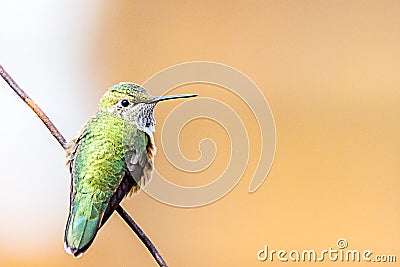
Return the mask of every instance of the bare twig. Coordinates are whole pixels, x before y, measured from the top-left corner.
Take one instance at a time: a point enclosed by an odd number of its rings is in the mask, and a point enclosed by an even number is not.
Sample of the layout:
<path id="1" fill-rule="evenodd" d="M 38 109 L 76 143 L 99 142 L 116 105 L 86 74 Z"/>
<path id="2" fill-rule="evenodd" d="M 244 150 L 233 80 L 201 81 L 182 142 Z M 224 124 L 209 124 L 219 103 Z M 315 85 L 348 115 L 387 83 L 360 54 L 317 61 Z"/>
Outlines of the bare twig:
<path id="1" fill-rule="evenodd" d="M 42 121 L 46 126 L 50 132 L 57 140 L 65 151 L 67 147 L 67 141 L 47 116 L 35 102 L 24 92 L 12 78 L 5 70 L 0 64 L 0 75 L 8 84 L 18 95 L 35 113 Z M 116 209 L 118 213 L 129 226 L 136 234 L 139 238 L 145 245 L 155 260 L 159 265 L 163 267 L 167 265 L 160 254 L 150 240 L 146 235 L 125 210 L 119 205 Z"/>
<path id="2" fill-rule="evenodd" d="M 118 213 L 125 221 L 131 228 L 140 238 L 159 265 L 160 266 L 166 267 L 167 265 L 163 259 L 160 254 L 150 240 L 137 224 L 134 221 L 126 212 L 121 206 L 118 206 L 116 210 Z"/>
<path id="3" fill-rule="evenodd" d="M 46 126 L 50 132 L 57 140 L 63 148 L 65 151 L 67 144 L 67 143 L 65 139 L 55 126 L 47 116 L 35 102 L 24 92 L 12 78 L 5 70 L 0 64 L 0 75 L 26 104 L 31 108 L 42 121 Z"/>

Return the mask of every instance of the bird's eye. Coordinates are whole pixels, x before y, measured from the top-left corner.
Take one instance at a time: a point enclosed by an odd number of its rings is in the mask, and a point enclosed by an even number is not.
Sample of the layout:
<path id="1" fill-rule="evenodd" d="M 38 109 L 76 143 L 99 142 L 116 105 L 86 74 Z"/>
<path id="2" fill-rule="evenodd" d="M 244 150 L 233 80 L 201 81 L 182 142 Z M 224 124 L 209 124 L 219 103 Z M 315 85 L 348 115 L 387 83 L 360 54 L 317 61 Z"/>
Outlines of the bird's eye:
<path id="1" fill-rule="evenodd" d="M 129 105 L 129 101 L 125 99 L 121 101 L 121 105 L 124 107 L 128 107 Z"/>

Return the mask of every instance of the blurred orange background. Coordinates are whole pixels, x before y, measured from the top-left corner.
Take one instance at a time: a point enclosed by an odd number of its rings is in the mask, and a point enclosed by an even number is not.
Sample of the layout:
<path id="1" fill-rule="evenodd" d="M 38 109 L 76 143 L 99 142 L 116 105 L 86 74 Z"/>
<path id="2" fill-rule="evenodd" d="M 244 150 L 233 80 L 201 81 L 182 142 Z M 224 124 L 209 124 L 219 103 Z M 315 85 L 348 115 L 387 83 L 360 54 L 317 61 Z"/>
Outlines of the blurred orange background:
<path id="1" fill-rule="evenodd" d="M 259 190 L 249 195 L 248 189 L 260 152 L 258 134 L 253 115 L 240 99 L 215 86 L 193 85 L 177 88 L 176 93 L 198 92 L 203 96 L 219 99 L 232 106 L 245 121 L 251 144 L 250 162 L 240 183 L 225 198 L 204 207 L 183 209 L 165 205 L 141 192 L 122 204 L 152 240 L 170 266 L 290 266 L 292 262 L 259 262 L 256 252 L 266 245 L 271 249 L 299 250 L 312 249 L 319 251 L 334 247 L 338 238 L 346 238 L 350 249 L 371 250 L 374 254 L 395 255 L 400 261 L 400 140 L 400 74 L 400 1 L 211 1 L 192 2 L 176 1 L 2 1 L 0 5 L 0 63 L 42 108 L 69 140 L 96 110 L 97 101 L 108 87 L 120 81 L 143 82 L 158 71 L 176 64 L 191 61 L 214 61 L 232 66 L 250 77 L 263 92 L 273 112 L 277 130 L 277 149 L 271 172 Z M 69 175 L 65 165 L 64 152 L 35 116 L 1 79 L 0 84 L 1 152 L 0 177 L 0 266 L 157 266 L 146 249 L 119 217 L 115 214 L 100 232 L 92 246 L 80 260 L 66 254 L 63 249 L 63 234 L 68 211 Z M 156 169 L 174 176 L 173 181 L 185 185 L 208 183 L 218 176 L 228 163 L 228 134 L 217 124 L 207 121 L 197 121 L 183 130 L 180 145 L 189 160 L 199 157 L 198 142 L 208 136 L 218 145 L 217 159 L 208 171 L 192 177 L 171 168 L 159 149 L 156 159 Z M 314 263 L 296 263 L 300 266 L 360 266 L 360 263 L 326 261 Z M 162 120 L 171 108 L 176 107 L 176 101 L 156 108 L 156 118 Z M 396 263 L 368 263 L 369 266 L 395 266 Z M 160 128 L 155 136 L 160 141 Z"/>

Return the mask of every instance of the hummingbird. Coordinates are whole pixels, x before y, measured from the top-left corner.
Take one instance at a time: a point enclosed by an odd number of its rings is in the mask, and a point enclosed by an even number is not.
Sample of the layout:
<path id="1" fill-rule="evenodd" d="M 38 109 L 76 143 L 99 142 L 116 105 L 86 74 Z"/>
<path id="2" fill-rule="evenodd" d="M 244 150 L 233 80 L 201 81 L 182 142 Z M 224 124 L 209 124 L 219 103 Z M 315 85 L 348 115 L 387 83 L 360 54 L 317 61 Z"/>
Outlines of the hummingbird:
<path id="1" fill-rule="evenodd" d="M 154 107 L 158 102 L 171 99 L 195 97 L 197 94 L 185 94 L 166 96 L 153 96 L 143 87 L 134 83 L 124 82 L 113 86 L 104 94 L 100 100 L 97 112 L 84 126 L 79 135 L 68 144 L 67 155 L 67 163 L 71 176 L 69 217 L 65 229 L 64 246 L 67 253 L 77 257 L 81 256 L 91 245 L 98 231 L 106 222 L 124 198 L 141 189 L 151 178 L 153 171 L 154 157 L 156 150 L 153 134 L 155 130 Z"/>

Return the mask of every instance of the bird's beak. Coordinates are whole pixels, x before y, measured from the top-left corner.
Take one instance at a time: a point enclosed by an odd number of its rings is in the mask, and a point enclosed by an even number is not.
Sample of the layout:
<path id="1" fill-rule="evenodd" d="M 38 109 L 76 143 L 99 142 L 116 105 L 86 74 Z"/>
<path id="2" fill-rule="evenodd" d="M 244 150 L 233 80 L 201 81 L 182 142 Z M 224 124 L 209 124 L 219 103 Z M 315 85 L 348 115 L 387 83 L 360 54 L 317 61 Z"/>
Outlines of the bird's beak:
<path id="1" fill-rule="evenodd" d="M 154 97 L 151 101 L 147 102 L 150 104 L 153 103 L 157 103 L 161 101 L 173 99 L 184 98 L 188 98 L 195 97 L 198 95 L 196 94 L 179 94 L 177 95 L 162 96 Z"/>

